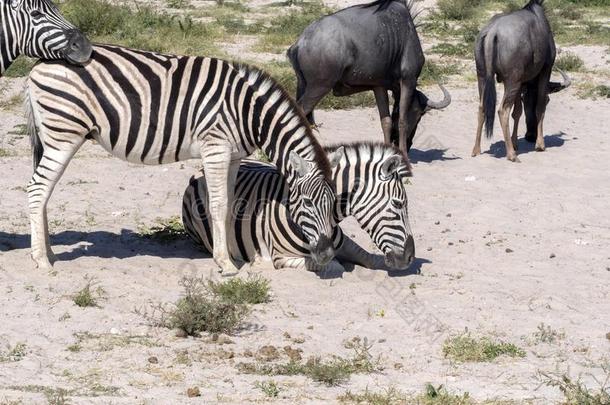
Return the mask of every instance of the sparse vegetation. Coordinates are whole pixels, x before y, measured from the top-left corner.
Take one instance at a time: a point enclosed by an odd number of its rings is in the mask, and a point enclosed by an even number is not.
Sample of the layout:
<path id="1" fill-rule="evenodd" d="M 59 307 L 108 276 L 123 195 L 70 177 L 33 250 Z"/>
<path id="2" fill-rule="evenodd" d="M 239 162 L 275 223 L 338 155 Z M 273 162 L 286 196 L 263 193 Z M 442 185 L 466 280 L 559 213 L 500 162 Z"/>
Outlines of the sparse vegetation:
<path id="1" fill-rule="evenodd" d="M 559 340 L 565 339 L 565 333 L 554 330 L 551 326 L 542 323 L 538 325 L 537 330 L 534 334 L 534 338 L 536 342 L 547 343 L 555 343 Z"/>
<path id="2" fill-rule="evenodd" d="M 249 304 L 257 304 L 269 301 L 269 288 L 268 281 L 260 277 L 253 277 L 247 280 L 230 280 L 221 283 L 217 283 L 198 277 L 184 277 L 180 283 L 184 290 L 184 296 L 171 306 L 161 305 L 156 306 L 152 315 L 138 311 L 143 316 L 158 325 L 182 331 L 188 335 L 197 335 L 202 332 L 220 333 L 218 332 L 230 333 L 240 324 L 249 312 Z"/>
<path id="3" fill-rule="evenodd" d="M 270 381 L 260 381 L 255 384 L 256 388 L 259 388 L 265 395 L 266 396 L 270 398 L 274 398 L 278 397 L 280 390 L 276 382 L 272 380 L 268 380 Z"/>
<path id="4" fill-rule="evenodd" d="M 269 302 L 270 298 L 269 294 L 270 290 L 269 280 L 259 276 L 251 276 L 246 279 L 235 278 L 222 282 L 209 281 L 209 288 L 211 292 L 227 302 L 238 304 L 259 304 Z"/>
<path id="5" fill-rule="evenodd" d="M 555 65 L 556 68 L 566 71 L 581 71 L 584 67 L 584 61 L 577 55 L 571 52 L 565 52 L 556 58 Z"/>
<path id="6" fill-rule="evenodd" d="M 481 0 L 439 0 L 437 4 L 438 5 L 439 13 L 445 18 L 452 20 L 465 20 L 471 18 L 475 15 L 477 7 L 481 5 Z"/>
<path id="7" fill-rule="evenodd" d="M 23 77 L 27 76 L 32 68 L 36 64 L 36 59 L 29 58 L 24 56 L 18 57 L 4 73 L 3 76 L 12 78 L 19 77 Z"/>
<path id="8" fill-rule="evenodd" d="M 97 284 L 99 284 L 95 278 L 86 278 L 86 283 L 84 287 L 76 293 L 74 295 L 72 298 L 74 303 L 78 306 L 82 308 L 89 307 L 98 307 L 98 301 L 104 294 L 104 290 Z"/>
<path id="9" fill-rule="evenodd" d="M 419 84 L 423 85 L 427 85 L 435 83 L 441 83 L 445 81 L 446 77 L 455 74 L 459 73 L 459 69 L 457 65 L 449 63 L 444 63 L 442 64 L 427 60 L 425 63 L 419 78 Z"/>
<path id="10" fill-rule="evenodd" d="M 456 336 L 447 339 L 443 345 L 443 353 L 445 357 L 453 361 L 460 362 L 485 362 L 492 361 L 498 357 L 504 355 L 512 357 L 525 357 L 526 353 L 522 349 L 511 343 L 501 342 L 496 342 L 487 337 L 477 338 L 473 337 L 468 333 Z"/>
<path id="11" fill-rule="evenodd" d="M 187 238 L 186 237 L 186 232 L 179 216 L 173 216 L 169 218 L 156 218 L 156 224 L 149 228 L 148 227 L 140 226 L 139 233 L 143 236 L 164 243 L 168 243 Z"/>
<path id="12" fill-rule="evenodd" d="M 306 361 L 301 361 L 292 359 L 287 362 L 270 364 L 264 363 L 239 363 L 237 366 L 242 373 L 268 375 L 304 375 L 315 381 L 331 386 L 337 385 L 347 381 L 352 374 L 361 373 L 371 373 L 381 370 L 379 358 L 374 359 L 370 352 L 371 346 L 366 339 L 355 338 L 345 343 L 345 347 L 353 350 L 354 354 L 348 358 L 337 356 L 333 356 L 328 359 L 323 359 L 319 356 L 312 356 Z"/>
<path id="13" fill-rule="evenodd" d="M 367 389 L 361 393 L 355 394 L 349 391 L 337 398 L 340 402 L 347 403 L 375 405 L 408 405 L 412 404 L 423 405 L 474 405 L 475 403 L 466 392 L 462 395 L 450 393 L 445 387 L 441 385 L 437 387 L 431 384 L 427 384 L 423 393 L 416 396 L 407 395 L 393 387 L 381 392 L 372 392 Z"/>
<path id="14" fill-rule="evenodd" d="M 27 346 L 23 343 L 19 342 L 13 346 L 7 345 L 5 353 L 0 351 L 0 363 L 13 362 L 17 362 L 25 357 L 26 353 Z"/>
<path id="15" fill-rule="evenodd" d="M 542 383 L 549 386 L 558 388 L 564 396 L 564 401 L 560 403 L 563 405 L 606 405 L 610 404 L 610 369 L 604 367 L 603 369 L 606 375 L 604 381 L 598 381 L 599 387 L 595 389 L 589 388 L 581 381 L 580 377 L 575 381 L 567 374 L 557 374 L 540 372 L 538 376 Z"/>

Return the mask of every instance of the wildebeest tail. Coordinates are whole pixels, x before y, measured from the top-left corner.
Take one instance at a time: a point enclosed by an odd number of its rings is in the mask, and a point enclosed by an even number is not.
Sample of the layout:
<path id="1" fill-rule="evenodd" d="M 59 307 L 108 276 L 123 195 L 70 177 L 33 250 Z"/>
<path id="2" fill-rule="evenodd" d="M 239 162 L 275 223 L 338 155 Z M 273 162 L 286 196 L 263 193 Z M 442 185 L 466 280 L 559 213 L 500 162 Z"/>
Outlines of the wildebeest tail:
<path id="1" fill-rule="evenodd" d="M 484 39 L 482 46 L 484 47 L 485 81 L 483 95 L 483 104 L 485 119 L 485 129 L 487 138 L 491 138 L 493 135 L 493 131 L 497 98 L 494 70 L 494 61 L 496 49 L 496 40 L 495 35 L 491 34 Z"/>
<path id="2" fill-rule="evenodd" d="M 296 43 L 287 50 L 287 56 L 294 70 L 297 77 L 297 86 L 296 99 L 297 101 L 301 98 L 305 91 L 306 83 L 304 75 L 299 63 L 298 58 L 298 46 Z"/>
<path id="3" fill-rule="evenodd" d="M 30 137 L 31 145 L 32 149 L 33 163 L 33 167 L 35 171 L 43 157 L 44 148 L 39 136 L 35 120 L 35 117 L 32 103 L 29 92 L 29 89 L 26 89 L 24 102 L 25 112 L 27 123 L 27 131 Z"/>

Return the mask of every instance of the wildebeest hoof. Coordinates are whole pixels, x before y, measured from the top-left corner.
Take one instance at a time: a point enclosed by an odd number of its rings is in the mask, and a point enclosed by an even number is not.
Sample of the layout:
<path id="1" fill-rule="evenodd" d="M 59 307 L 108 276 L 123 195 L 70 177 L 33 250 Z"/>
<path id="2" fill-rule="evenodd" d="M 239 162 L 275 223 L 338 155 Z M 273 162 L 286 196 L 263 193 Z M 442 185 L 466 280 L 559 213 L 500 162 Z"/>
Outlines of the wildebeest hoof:
<path id="1" fill-rule="evenodd" d="M 546 149 L 544 145 L 536 145 L 536 151 L 541 152 L 545 151 L 545 149 Z"/>
<path id="2" fill-rule="evenodd" d="M 519 158 L 515 155 L 511 156 L 510 155 L 507 157 L 509 161 L 516 163 L 520 163 L 521 162 Z"/>
<path id="3" fill-rule="evenodd" d="M 474 148 L 471 155 L 473 157 L 475 157 L 481 154 L 481 152 L 480 148 Z"/>

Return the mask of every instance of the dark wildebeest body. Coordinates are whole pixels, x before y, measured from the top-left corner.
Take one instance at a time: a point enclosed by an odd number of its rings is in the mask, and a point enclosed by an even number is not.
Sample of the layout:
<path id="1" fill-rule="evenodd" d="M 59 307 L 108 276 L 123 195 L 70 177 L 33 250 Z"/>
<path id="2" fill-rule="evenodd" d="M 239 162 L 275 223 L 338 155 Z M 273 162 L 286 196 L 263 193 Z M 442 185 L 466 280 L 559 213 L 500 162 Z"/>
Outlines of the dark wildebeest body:
<path id="1" fill-rule="evenodd" d="M 417 81 L 425 61 L 423 53 L 409 6 L 398 0 L 379 0 L 373 3 L 350 7 L 320 19 L 308 26 L 287 53 L 297 76 L 297 100 L 312 123 L 314 107 L 331 89 L 336 96 L 345 96 L 364 91 L 374 90 L 386 143 L 390 143 L 393 124 L 389 109 L 388 90 L 393 92 L 398 123 L 393 123 L 398 127 L 400 148 L 404 151 L 408 150 L 421 116 L 431 108 L 445 108 L 450 102 L 450 96 L 443 87 L 444 99 L 440 104 L 433 102 L 416 89 Z"/>
<path id="2" fill-rule="evenodd" d="M 542 6 L 543 0 L 531 0 L 524 8 L 511 13 L 497 16 L 480 32 L 475 45 L 475 55 L 480 99 L 478 124 L 475 145 L 472 153 L 473 157 L 481 153 L 480 146 L 482 128 L 485 123 L 487 137 L 492 137 L 496 101 L 495 78 L 504 84 L 504 95 L 498 112 L 506 146 L 507 158 L 512 161 L 519 161 L 516 155 L 518 123 L 525 104 L 528 132 L 527 139 L 533 141 L 535 136 L 536 150 L 544 151 L 543 123 L 549 92 L 556 92 L 568 86 L 570 81 L 564 76 L 565 84 L 549 83 L 550 77 L 556 54 L 554 39 Z M 509 133 L 509 115 L 513 106 L 514 129 L 511 137 Z"/>

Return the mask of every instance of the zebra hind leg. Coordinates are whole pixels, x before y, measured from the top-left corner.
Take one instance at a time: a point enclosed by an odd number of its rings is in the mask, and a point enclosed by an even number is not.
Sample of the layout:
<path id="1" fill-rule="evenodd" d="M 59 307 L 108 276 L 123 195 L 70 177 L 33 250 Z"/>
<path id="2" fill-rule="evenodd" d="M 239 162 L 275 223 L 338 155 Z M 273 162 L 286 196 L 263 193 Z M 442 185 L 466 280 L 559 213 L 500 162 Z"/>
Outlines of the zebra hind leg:
<path id="1" fill-rule="evenodd" d="M 206 177 L 212 226 L 213 257 L 219 268 L 219 272 L 226 276 L 237 275 L 238 269 L 233 262 L 230 255 L 227 235 L 231 230 L 232 224 L 231 211 L 237 174 L 240 161 L 231 161 L 232 149 L 228 142 L 223 142 L 214 137 L 212 142 L 205 142 L 201 149 L 204 172 Z"/>
<path id="2" fill-rule="evenodd" d="M 330 262 L 323 266 L 316 265 L 312 259 L 308 257 L 274 257 L 273 261 L 275 269 L 282 269 L 280 268 L 312 271 L 316 273 L 324 273 L 328 272 L 335 273 L 341 273 L 345 272 L 345 268 L 336 260 L 331 260 Z"/>
<path id="3" fill-rule="evenodd" d="M 84 142 L 84 137 L 69 141 L 57 143 L 56 147 L 61 147 L 61 149 L 45 148 L 40 161 L 35 163 L 34 173 L 27 187 L 31 227 L 31 254 L 38 268 L 50 270 L 55 261 L 55 257 L 51 249 L 48 230 L 47 209 L 47 204 L 55 186 L 64 172 L 70 160 Z"/>

